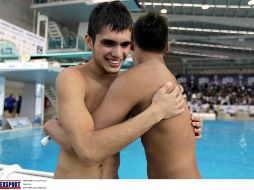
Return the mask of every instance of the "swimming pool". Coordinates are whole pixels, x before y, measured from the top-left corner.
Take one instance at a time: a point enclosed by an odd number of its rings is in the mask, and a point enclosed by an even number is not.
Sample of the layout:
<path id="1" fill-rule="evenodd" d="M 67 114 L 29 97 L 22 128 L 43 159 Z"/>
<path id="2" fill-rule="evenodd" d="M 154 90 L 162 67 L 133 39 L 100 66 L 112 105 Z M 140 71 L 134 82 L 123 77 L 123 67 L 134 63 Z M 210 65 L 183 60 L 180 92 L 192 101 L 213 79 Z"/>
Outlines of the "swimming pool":
<path id="1" fill-rule="evenodd" d="M 254 179 L 254 122 L 234 121 L 206 121 L 202 140 L 197 142 L 197 158 L 200 171 L 203 178 L 224 179 Z M 59 149 L 58 145 L 52 141 L 46 146 L 41 146 L 40 141 L 43 134 L 41 129 L 35 129 L 31 130 L 22 130 L 14 132 L 6 132 L 0 133 L 0 164 L 19 164 L 22 168 L 38 170 L 50 172 L 54 172 L 56 166 Z M 144 151 L 139 139 L 133 143 L 121 152 L 121 165 L 119 171 L 120 178 L 125 179 L 142 179 L 147 178 L 146 173 L 146 161 Z"/>

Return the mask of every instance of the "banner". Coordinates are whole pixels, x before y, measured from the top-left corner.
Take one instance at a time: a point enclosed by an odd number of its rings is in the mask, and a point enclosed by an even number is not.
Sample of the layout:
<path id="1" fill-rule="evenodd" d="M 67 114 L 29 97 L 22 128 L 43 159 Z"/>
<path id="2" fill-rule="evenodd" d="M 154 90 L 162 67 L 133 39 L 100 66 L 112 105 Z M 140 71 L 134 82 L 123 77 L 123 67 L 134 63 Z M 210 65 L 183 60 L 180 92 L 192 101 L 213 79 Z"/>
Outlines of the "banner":
<path id="1" fill-rule="evenodd" d="M 23 29 L 19 27 L 9 23 L 1 19 L 0 20 L 0 39 L 1 41 L 5 41 L 13 43 L 15 47 L 16 47 L 19 54 L 20 55 L 26 54 L 31 55 L 41 54 L 45 53 L 46 42 L 45 38 Z M 0 50 L 4 53 L 10 53 L 11 49 L 6 49 Z"/>
<path id="2" fill-rule="evenodd" d="M 4 107 L 5 91 L 5 78 L 0 76 L 0 127 L 2 124 L 3 119 Z"/>
<path id="3" fill-rule="evenodd" d="M 180 75 L 176 76 L 178 82 L 184 86 L 186 85 L 190 86 L 194 86 L 194 85 L 198 86 L 207 85 L 222 85 L 241 86 L 254 87 L 254 75 L 250 74 L 238 74 L 240 75 L 234 74 L 228 75 Z"/>

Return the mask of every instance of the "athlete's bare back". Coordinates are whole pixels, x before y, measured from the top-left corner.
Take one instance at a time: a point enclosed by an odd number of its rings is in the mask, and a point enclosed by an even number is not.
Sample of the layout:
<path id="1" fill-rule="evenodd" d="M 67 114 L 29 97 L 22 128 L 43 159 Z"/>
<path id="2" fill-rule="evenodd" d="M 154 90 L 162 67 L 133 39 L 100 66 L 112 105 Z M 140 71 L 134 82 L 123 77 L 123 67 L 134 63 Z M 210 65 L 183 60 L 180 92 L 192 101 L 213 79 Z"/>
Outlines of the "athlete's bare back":
<path id="1" fill-rule="evenodd" d="M 163 120 L 154 126 L 142 136 L 142 142 L 145 149 L 148 165 L 148 178 L 165 178 L 169 179 L 174 178 L 201 178 L 197 167 L 196 158 L 195 136 L 191 124 L 190 113 L 185 102 L 185 109 L 184 113 L 171 119 Z M 115 111 L 116 107 L 119 114 L 121 112 L 126 114 L 130 112 L 138 113 L 144 110 L 151 102 L 155 91 L 167 81 L 169 80 L 177 86 L 175 77 L 172 74 L 166 67 L 162 60 L 154 59 L 150 59 L 150 60 L 140 64 L 120 75 L 110 88 L 105 98 L 105 107 L 111 105 L 111 109 Z M 105 116 L 105 118 L 110 118 L 111 122 L 106 121 L 103 117 L 99 117 L 102 113 L 99 109 L 103 110 L 103 102 L 101 107 L 97 110 L 95 116 L 96 126 L 100 126 L 109 125 L 119 122 L 113 111 L 111 111 L 111 117 Z M 132 106 L 132 110 L 128 109 Z M 130 106 L 125 106 L 126 103 Z"/>
<path id="2" fill-rule="evenodd" d="M 153 127 L 146 133 L 141 138 L 146 153 L 147 163 L 147 169 L 148 178 L 162 178 L 167 179 L 178 178 L 200 178 L 200 176 L 196 161 L 196 154 L 195 135 L 192 130 L 190 114 L 187 104 L 185 102 L 184 108 L 185 110 L 183 114 L 160 122 Z M 150 84 L 145 84 L 141 85 L 143 94 L 139 102 L 135 108 L 134 112 L 140 112 L 148 106 L 152 99 L 152 95 L 157 88 L 170 78 L 171 82 L 177 84 L 175 77 L 168 69 L 163 62 L 157 61 L 154 59 L 140 64 L 136 71 L 138 74 L 140 71 L 140 78 L 135 80 L 146 80 L 143 78 L 150 79 Z M 146 76 L 142 75 L 141 72 L 146 74 Z"/>
<path id="3" fill-rule="evenodd" d="M 191 128 L 190 122 L 191 123 L 187 106 L 186 108 L 186 112 L 180 116 L 167 120 L 161 122 L 151 129 L 145 134 L 141 138 L 145 149 L 148 167 L 146 168 L 148 169 L 147 173 L 149 178 L 161 179 L 170 179 L 174 178 L 178 179 L 187 178 L 201 178 L 197 168 L 195 149 L 195 138 Z"/>
<path id="4" fill-rule="evenodd" d="M 196 156 L 195 135 L 192 130 L 190 115 L 186 102 L 184 108 L 185 109 L 184 113 L 170 119 L 164 120 L 160 122 L 141 137 L 142 142 L 144 146 L 146 154 L 148 169 L 147 173 L 149 178 L 153 178 L 158 179 L 162 178 L 167 179 L 178 178 L 201 178 L 197 167 Z M 149 61 L 151 62 L 142 63 L 140 70 L 144 70 L 147 76 L 146 77 L 153 81 L 150 86 L 149 90 L 142 89 L 144 94 L 146 94 L 136 108 L 136 111 L 140 112 L 147 107 L 152 98 L 152 93 L 158 86 L 162 84 L 170 78 L 172 83 L 176 84 L 176 80 L 172 73 L 167 69 L 164 63 Z"/>
<path id="5" fill-rule="evenodd" d="M 162 179 L 183 178 L 201 178 L 197 167 L 196 158 L 196 154 L 195 135 L 192 130 L 190 115 L 186 102 L 184 108 L 185 109 L 184 113 L 180 115 L 170 119 L 164 120 L 160 122 L 141 137 L 142 142 L 145 149 L 147 161 L 147 170 L 148 178 Z M 161 64 L 157 63 L 156 68 L 160 67 L 160 73 L 156 77 L 158 82 L 166 80 L 170 77 L 172 80 L 172 82 L 176 82 L 171 72 L 169 72 L 167 68 Z M 147 97 L 141 102 L 137 108 L 138 111 L 141 111 L 146 108 L 152 97 L 150 93 L 147 93 Z M 150 63 L 150 67 L 153 67 L 154 63 Z M 155 81 L 152 83 L 156 83 Z"/>

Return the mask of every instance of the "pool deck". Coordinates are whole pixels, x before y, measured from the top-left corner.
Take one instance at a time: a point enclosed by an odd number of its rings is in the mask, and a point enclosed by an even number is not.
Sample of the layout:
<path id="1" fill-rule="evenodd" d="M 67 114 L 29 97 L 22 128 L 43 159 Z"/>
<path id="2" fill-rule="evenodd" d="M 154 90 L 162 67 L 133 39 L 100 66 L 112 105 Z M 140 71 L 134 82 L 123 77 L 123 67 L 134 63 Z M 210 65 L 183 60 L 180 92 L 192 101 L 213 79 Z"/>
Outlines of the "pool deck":
<path id="1" fill-rule="evenodd" d="M 54 174 L 53 173 L 40 171 L 34 170 L 23 169 L 18 165 L 17 164 L 11 165 L 6 165 L 0 164 L 0 180 L 4 180 L 8 179 L 9 180 L 26 179 L 53 179 Z"/>
<path id="2" fill-rule="evenodd" d="M 54 175 L 54 173 L 47 172 L 35 170 L 31 170 L 20 168 L 22 167 L 17 164 L 9 165 L 0 164 L 0 180 L 7 179 L 11 179 L 9 180 L 16 179 L 52 179 Z M 6 130 L 1 130 L 1 127 L 0 129 L 0 133 L 5 133 L 17 131 L 29 130 L 39 128 L 41 128 L 41 126 L 35 126 L 37 127 L 29 128 L 12 129 Z"/>
<path id="3" fill-rule="evenodd" d="M 17 131 L 29 130 L 38 128 L 42 128 L 42 126 L 36 126 L 23 128 L 11 129 L 3 129 L 0 125 L 0 133 L 12 132 Z"/>

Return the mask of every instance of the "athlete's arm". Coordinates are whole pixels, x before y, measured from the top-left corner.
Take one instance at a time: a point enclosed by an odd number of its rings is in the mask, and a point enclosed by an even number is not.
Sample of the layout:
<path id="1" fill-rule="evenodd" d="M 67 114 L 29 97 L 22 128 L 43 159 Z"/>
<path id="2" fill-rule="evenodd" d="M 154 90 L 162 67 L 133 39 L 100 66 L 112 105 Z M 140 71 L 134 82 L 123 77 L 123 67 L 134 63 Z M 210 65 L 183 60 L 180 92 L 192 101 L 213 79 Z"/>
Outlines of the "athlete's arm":
<path id="1" fill-rule="evenodd" d="M 100 162 L 106 158 L 118 152 L 136 138 L 141 135 L 162 119 L 172 116 L 172 111 L 168 111 L 170 106 L 172 103 L 172 96 L 176 96 L 178 90 L 174 90 L 174 93 L 167 93 L 170 87 L 166 85 L 158 91 L 152 103 L 146 110 L 135 117 L 123 123 L 100 130 L 95 131 L 93 120 L 84 102 L 86 92 L 84 79 L 77 75 L 76 71 L 69 69 L 67 69 L 60 74 L 56 81 L 57 103 L 57 109 L 59 120 L 63 127 L 66 137 L 71 144 L 72 147 L 80 159 L 88 165 Z M 181 101 L 173 103 L 177 108 L 174 114 L 181 113 L 184 109 L 180 109 L 181 105 Z M 122 118 L 118 117 L 119 122 L 123 120 L 126 115 L 122 114 Z"/>
<path id="2" fill-rule="evenodd" d="M 59 144 L 69 151 L 73 151 L 71 144 L 66 135 L 64 131 L 61 127 L 62 127 L 60 123 L 55 119 L 51 119 L 44 124 L 43 128 L 46 134 L 50 134 L 51 138 L 53 139 Z M 203 120 L 202 118 L 191 113 L 191 116 L 192 124 L 195 135 L 196 140 L 200 140 L 202 137 Z"/>
<path id="3" fill-rule="evenodd" d="M 143 83 L 147 83 L 147 79 L 142 78 L 140 74 L 141 72 L 137 71 L 137 67 L 124 73 L 117 78 L 110 87 L 103 101 L 100 106 L 93 115 L 94 120 L 96 129 L 100 129 L 114 125 L 123 121 L 130 111 L 137 106 L 141 100 L 145 98 L 146 94 L 144 94 L 142 88 L 144 88 Z M 163 103 L 168 106 L 167 108 L 168 114 L 166 118 L 170 118 L 180 114 L 184 111 L 183 110 L 179 111 L 179 105 L 182 106 L 184 101 L 182 96 L 178 87 L 176 87 L 173 92 L 169 93 L 173 96 Z M 133 140 L 140 136 L 151 128 L 143 128 L 142 134 L 136 134 Z M 158 91 L 153 91 L 154 94 L 152 102 L 153 102 L 157 95 L 160 90 Z M 127 125 L 132 122 L 134 118 L 130 119 L 125 122 Z M 137 125 L 133 127 L 138 127 L 142 131 L 142 126 Z M 149 88 L 149 86 L 146 87 Z"/>

